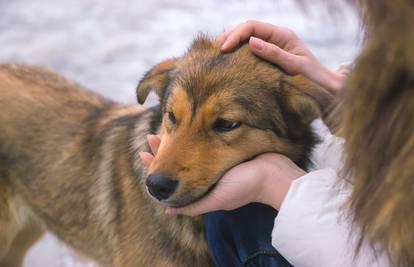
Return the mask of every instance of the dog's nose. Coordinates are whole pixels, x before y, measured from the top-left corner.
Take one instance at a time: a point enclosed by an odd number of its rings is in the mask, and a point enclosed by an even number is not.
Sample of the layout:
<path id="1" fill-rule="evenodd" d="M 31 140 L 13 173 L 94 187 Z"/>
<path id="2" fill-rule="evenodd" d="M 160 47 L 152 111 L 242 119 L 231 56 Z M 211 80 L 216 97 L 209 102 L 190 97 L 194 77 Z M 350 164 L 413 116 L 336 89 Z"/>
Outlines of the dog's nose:
<path id="1" fill-rule="evenodd" d="M 146 181 L 146 185 L 148 189 L 150 194 L 159 200 L 164 200 L 170 197 L 174 192 L 178 184 L 178 181 L 174 180 L 173 180 L 169 177 L 161 175 L 155 174 L 151 174 L 147 177 Z"/>

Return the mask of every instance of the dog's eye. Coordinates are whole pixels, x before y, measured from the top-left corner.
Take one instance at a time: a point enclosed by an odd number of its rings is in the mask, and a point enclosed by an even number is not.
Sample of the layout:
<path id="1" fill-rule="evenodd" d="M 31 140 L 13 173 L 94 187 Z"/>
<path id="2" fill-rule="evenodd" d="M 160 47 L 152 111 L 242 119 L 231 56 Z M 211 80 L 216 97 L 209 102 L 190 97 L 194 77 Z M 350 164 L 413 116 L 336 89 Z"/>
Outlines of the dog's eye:
<path id="1" fill-rule="evenodd" d="M 176 124 L 176 120 L 175 116 L 173 112 L 168 112 L 168 117 L 173 124 Z"/>
<path id="2" fill-rule="evenodd" d="M 214 122 L 213 126 L 213 130 L 217 132 L 226 132 L 231 131 L 241 126 L 241 122 L 233 121 L 220 118 L 219 118 Z"/>

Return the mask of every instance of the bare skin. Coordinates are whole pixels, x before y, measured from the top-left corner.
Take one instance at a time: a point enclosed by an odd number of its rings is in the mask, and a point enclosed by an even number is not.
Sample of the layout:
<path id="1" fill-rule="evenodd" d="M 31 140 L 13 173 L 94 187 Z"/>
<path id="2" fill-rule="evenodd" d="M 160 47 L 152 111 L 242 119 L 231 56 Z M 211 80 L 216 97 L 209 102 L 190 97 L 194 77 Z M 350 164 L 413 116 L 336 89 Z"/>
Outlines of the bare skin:
<path id="1" fill-rule="evenodd" d="M 193 216 L 217 210 L 232 210 L 240 207 L 252 202 L 260 202 L 279 209 L 282 202 L 286 195 L 293 180 L 304 175 L 306 173 L 288 158 L 280 154 L 272 153 L 267 153 L 261 155 L 250 161 L 237 165 L 226 173 L 219 181 L 213 190 L 205 197 L 194 203 L 182 208 L 167 208 L 166 212 L 172 214 L 183 214 Z M 149 135 L 148 140 L 153 153 L 156 154 L 160 141 L 160 137 L 153 135 Z M 151 153 L 143 152 L 140 155 L 144 163 L 149 166 L 155 157 Z"/>
<path id="2" fill-rule="evenodd" d="M 219 181 L 217 185 L 208 195 L 194 203 L 181 208 L 166 208 L 166 212 L 170 214 L 182 214 L 192 216 L 198 215 L 217 210 L 232 210 L 253 202 L 263 203 L 279 210 L 292 182 L 306 173 L 288 158 L 280 154 L 272 153 L 267 153 L 258 156 L 252 160 L 238 165 L 227 172 Z M 229 51 L 236 47 L 239 43 L 249 38 L 249 45 L 253 53 L 262 58 L 278 65 L 292 75 L 300 74 L 315 82 L 336 94 L 341 90 L 344 80 L 347 75 L 348 69 L 342 67 L 335 72 L 322 65 L 312 53 L 296 35 L 293 31 L 289 29 L 257 21 L 247 21 L 221 34 L 217 39 L 223 52 Z M 149 135 L 148 140 L 153 153 L 143 152 L 140 155 L 145 165 L 149 166 L 153 160 L 161 140 L 159 136 Z"/>
<path id="3" fill-rule="evenodd" d="M 313 54 L 292 30 L 267 23 L 251 20 L 244 23 L 240 24 L 234 28 L 225 32 L 219 36 L 217 40 L 221 47 L 222 51 L 228 51 L 234 48 L 241 42 L 249 38 L 249 45 L 253 53 L 262 58 L 280 66 L 286 71 L 292 75 L 301 74 L 336 94 L 342 87 L 343 81 L 345 77 L 344 73 L 332 71 L 320 63 L 318 59 Z"/>

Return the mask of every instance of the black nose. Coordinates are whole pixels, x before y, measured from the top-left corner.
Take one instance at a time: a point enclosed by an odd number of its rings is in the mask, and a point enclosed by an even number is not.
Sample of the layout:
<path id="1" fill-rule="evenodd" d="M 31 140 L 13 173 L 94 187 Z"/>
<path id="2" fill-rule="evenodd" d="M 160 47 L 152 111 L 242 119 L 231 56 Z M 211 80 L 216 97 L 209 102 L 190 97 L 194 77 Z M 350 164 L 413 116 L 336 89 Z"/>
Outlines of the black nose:
<path id="1" fill-rule="evenodd" d="M 178 184 L 178 181 L 174 180 L 173 180 L 167 176 L 160 175 L 156 174 L 151 174 L 147 177 L 146 181 L 146 185 L 151 195 L 158 199 L 159 200 L 164 200 L 170 197 L 174 192 Z"/>

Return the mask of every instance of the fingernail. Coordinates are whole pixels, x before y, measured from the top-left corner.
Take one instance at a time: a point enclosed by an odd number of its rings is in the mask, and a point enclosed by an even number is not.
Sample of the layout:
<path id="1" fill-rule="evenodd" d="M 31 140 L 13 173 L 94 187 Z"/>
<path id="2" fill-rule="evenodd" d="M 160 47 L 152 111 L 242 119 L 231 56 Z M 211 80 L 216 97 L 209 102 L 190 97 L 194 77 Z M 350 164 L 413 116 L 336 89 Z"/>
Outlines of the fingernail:
<path id="1" fill-rule="evenodd" d="M 252 48 L 258 51 L 259 51 L 263 50 L 264 46 L 264 42 L 260 39 L 258 38 L 252 37 L 250 38 L 251 42 Z"/>

